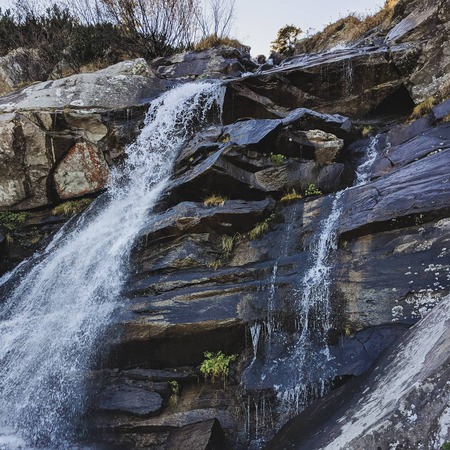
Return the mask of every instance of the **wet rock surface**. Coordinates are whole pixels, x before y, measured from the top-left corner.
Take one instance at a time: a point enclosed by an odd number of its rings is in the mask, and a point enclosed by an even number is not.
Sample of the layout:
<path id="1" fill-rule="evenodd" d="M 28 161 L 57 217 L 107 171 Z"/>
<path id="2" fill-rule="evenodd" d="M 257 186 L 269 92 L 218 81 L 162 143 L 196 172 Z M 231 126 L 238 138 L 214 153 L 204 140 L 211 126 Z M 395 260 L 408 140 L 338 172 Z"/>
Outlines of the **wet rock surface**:
<path id="1" fill-rule="evenodd" d="M 248 448 L 258 419 L 270 423 L 270 415 L 252 417 L 248 392 L 273 400 L 277 396 L 269 382 L 248 375 L 244 393 L 240 382 L 265 336 L 269 315 L 275 318 L 279 342 L 295 334 L 299 293 L 305 289 L 304 275 L 311 266 L 310 247 L 331 212 L 335 193 L 345 188 L 337 228 L 330 289 L 332 328 L 328 340 L 334 373 L 329 383 L 335 387 L 357 377 L 305 412 L 276 438 L 272 448 L 319 448 L 339 434 L 337 418 L 358 419 L 357 398 L 367 399 L 366 388 L 382 389 L 381 379 L 388 381 L 392 356 L 379 356 L 393 348 L 403 351 L 421 326 L 441 328 L 433 311 L 445 309 L 450 289 L 450 149 L 449 104 L 444 99 L 448 60 L 444 44 L 448 22 L 447 3 L 430 0 L 418 9 L 418 2 L 399 2 L 395 25 L 380 46 L 362 46 L 320 55 L 298 55 L 269 71 L 228 81 L 223 116 L 224 124 L 203 131 L 181 149 L 169 187 L 136 241 L 129 261 L 130 275 L 123 292 L 123 301 L 109 329 L 110 353 L 102 362 L 103 370 L 93 376 L 97 400 L 90 412 L 94 433 L 107 448 L 224 448 Z M 189 53 L 150 62 L 137 60 L 97 72 L 39 84 L 0 99 L 0 207 L 8 212 L 31 210 L 23 223 L 0 222 L 0 267 L 3 272 L 31 253 L 36 247 L 63 224 L 67 218 L 52 214 L 52 207 L 65 200 L 97 195 L 105 186 L 111 165 L 123 163 L 123 149 L 139 131 L 148 101 L 174 83 L 206 77 L 225 78 L 253 69 L 238 50 L 224 48 L 213 51 Z M 417 378 L 404 378 L 404 391 L 379 416 L 398 432 L 399 445 L 417 449 L 419 431 L 427 440 L 429 448 L 437 448 L 447 392 L 446 335 L 442 332 L 427 352 L 429 362 L 415 372 Z M 206 381 L 198 369 L 208 351 L 239 355 L 226 383 Z M 349 448 L 373 448 L 371 438 L 387 449 L 397 437 L 368 421 L 362 428 L 367 436 L 355 435 Z M 426 116 L 414 121 L 405 120 L 415 104 L 432 94 L 437 102 Z M 355 185 L 355 170 L 365 162 L 371 147 L 376 153 L 365 184 Z M 407 364 L 413 365 L 420 352 L 412 349 Z M 254 344 L 254 324 L 264 329 Z M 316 425 L 329 431 L 313 436 Z M 420 386 L 410 390 L 412 381 L 420 379 Z M 216 203 L 207 206 L 207 199 L 216 195 Z"/>

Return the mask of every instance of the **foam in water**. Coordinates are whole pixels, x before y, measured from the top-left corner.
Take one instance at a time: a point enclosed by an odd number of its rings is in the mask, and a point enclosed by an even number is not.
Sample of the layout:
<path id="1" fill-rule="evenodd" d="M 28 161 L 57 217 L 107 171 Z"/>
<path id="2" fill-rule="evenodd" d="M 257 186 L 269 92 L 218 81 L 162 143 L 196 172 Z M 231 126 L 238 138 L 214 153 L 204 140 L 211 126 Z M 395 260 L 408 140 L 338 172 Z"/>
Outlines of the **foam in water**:
<path id="1" fill-rule="evenodd" d="M 145 223 L 149 212 L 166 186 L 178 151 L 199 124 L 206 122 L 212 111 L 221 108 L 225 88 L 217 84 L 199 84 L 189 83 L 166 93 L 151 104 L 142 133 L 134 144 L 128 148 L 125 169 L 112 172 L 107 194 L 98 199 L 87 214 L 83 215 L 71 229 L 57 234 L 49 246 L 14 273 L 2 278 L 2 284 L 17 282 L 13 289 L 6 285 L 11 292 L 0 308 L 0 449 L 43 447 L 55 449 L 67 448 L 77 437 L 76 421 L 80 418 L 86 405 L 86 394 L 83 389 L 86 373 L 100 349 L 99 340 L 120 300 L 121 289 L 127 276 L 128 260 L 133 240 Z"/>

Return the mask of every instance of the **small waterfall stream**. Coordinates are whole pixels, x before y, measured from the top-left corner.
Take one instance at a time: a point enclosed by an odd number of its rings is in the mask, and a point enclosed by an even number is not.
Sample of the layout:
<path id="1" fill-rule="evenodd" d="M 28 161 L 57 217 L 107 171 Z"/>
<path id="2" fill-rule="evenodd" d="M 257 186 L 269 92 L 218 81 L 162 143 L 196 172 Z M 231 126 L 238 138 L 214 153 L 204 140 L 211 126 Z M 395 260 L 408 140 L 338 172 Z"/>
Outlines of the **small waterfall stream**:
<path id="1" fill-rule="evenodd" d="M 0 450 L 40 448 L 65 449 L 80 436 L 77 422 L 82 414 L 87 400 L 83 389 L 86 373 L 100 349 L 99 340 L 120 300 L 121 290 L 128 273 L 128 260 L 134 238 L 143 227 L 150 211 L 167 185 L 178 150 L 199 125 L 207 121 L 213 112 L 220 113 L 225 89 L 217 83 L 200 84 L 188 83 L 166 93 L 151 103 L 142 133 L 134 144 L 127 148 L 125 168 L 113 171 L 106 194 L 100 197 L 84 215 L 64 233 L 59 232 L 48 246 L 14 273 L 2 278 L 3 289 L 11 293 L 0 306 Z"/>
<path id="2" fill-rule="evenodd" d="M 330 383 L 334 376 L 330 363 L 332 359 L 328 345 L 329 333 L 332 328 L 332 315 L 330 297 L 333 278 L 334 256 L 338 245 L 337 228 L 343 209 L 346 191 L 366 184 L 370 179 L 370 171 L 377 156 L 380 139 L 378 135 L 370 138 L 365 150 L 365 154 L 356 171 L 354 186 L 335 193 L 330 209 L 330 213 L 321 222 L 309 248 L 309 264 L 298 287 L 294 292 L 296 308 L 294 339 L 289 339 L 284 335 L 276 336 L 278 330 L 273 331 L 274 300 L 276 293 L 276 281 L 280 257 L 275 262 L 267 302 L 267 321 L 265 333 L 261 333 L 261 323 L 256 323 L 251 326 L 252 343 L 254 355 L 248 371 L 259 372 L 261 391 L 259 398 L 250 400 L 251 394 L 248 399 L 247 424 L 252 448 L 261 448 L 267 433 L 271 434 L 290 418 L 298 414 L 313 400 L 324 396 L 330 387 Z M 276 408 L 278 420 L 274 423 L 272 408 Z M 269 393 L 271 384 L 276 397 Z M 258 351 L 262 362 L 257 363 Z M 282 256 L 286 256 L 288 249 L 284 249 Z M 255 415 L 252 422 L 251 411 Z"/>

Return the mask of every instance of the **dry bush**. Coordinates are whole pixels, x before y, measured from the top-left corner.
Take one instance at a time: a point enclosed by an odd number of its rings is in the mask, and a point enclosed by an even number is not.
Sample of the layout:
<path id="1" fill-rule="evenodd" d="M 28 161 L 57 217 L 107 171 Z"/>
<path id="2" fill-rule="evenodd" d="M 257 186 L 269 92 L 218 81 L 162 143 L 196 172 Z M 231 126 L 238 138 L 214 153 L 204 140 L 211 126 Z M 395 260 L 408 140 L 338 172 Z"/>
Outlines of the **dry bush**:
<path id="1" fill-rule="evenodd" d="M 194 47 L 194 51 L 202 51 L 207 50 L 211 48 L 215 48 L 223 45 L 239 49 L 245 49 L 246 46 L 237 40 L 227 37 L 219 37 L 215 35 L 210 35 L 200 40 Z"/>

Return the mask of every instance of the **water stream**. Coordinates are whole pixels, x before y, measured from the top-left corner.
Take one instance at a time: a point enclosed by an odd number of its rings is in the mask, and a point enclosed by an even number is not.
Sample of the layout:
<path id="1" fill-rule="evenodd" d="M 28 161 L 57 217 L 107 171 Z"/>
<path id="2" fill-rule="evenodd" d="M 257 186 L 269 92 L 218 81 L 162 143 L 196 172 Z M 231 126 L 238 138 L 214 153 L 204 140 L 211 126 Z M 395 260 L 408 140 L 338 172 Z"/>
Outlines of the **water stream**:
<path id="1" fill-rule="evenodd" d="M 330 332 L 333 326 L 333 318 L 330 298 L 333 279 L 334 256 L 338 245 L 337 229 L 344 205 L 346 189 L 336 193 L 332 201 L 329 213 L 320 223 L 309 247 L 309 262 L 302 278 L 293 294 L 295 298 L 295 330 L 289 334 L 281 325 L 273 332 L 274 301 L 280 257 L 275 262 L 269 287 L 266 330 L 263 334 L 259 323 L 253 324 L 252 337 L 254 356 L 247 372 L 253 374 L 248 377 L 255 386 L 259 386 L 259 396 L 249 395 L 248 410 L 247 427 L 253 448 L 260 448 L 266 438 L 289 419 L 299 413 L 313 400 L 324 396 L 328 391 L 334 375 L 330 362 L 332 358 L 328 344 Z M 356 170 L 354 186 L 350 189 L 366 184 L 370 179 L 370 171 L 378 153 L 380 137 L 375 135 L 368 142 L 363 159 Z M 277 410 L 275 414 L 261 416 L 261 410 L 269 410 L 269 406 Z M 267 417 L 271 423 L 266 423 Z M 254 381 L 259 377 L 259 382 Z M 282 256 L 286 256 L 286 250 Z"/>
<path id="2" fill-rule="evenodd" d="M 65 449 L 79 438 L 80 429 L 76 427 L 87 403 L 87 396 L 83 389 L 86 373 L 101 349 L 100 340 L 115 308 L 120 304 L 122 288 L 127 276 L 130 251 L 135 237 L 143 227 L 153 206 L 167 185 L 178 150 L 200 124 L 207 123 L 213 112 L 220 113 L 225 88 L 215 83 L 201 84 L 188 83 L 164 94 L 150 105 L 144 127 L 136 142 L 127 148 L 125 168 L 113 170 L 106 195 L 100 197 L 91 208 L 64 232 L 58 233 L 49 245 L 15 272 L 2 278 L 3 290 L 11 293 L 0 305 L 0 450 L 39 448 Z"/>

